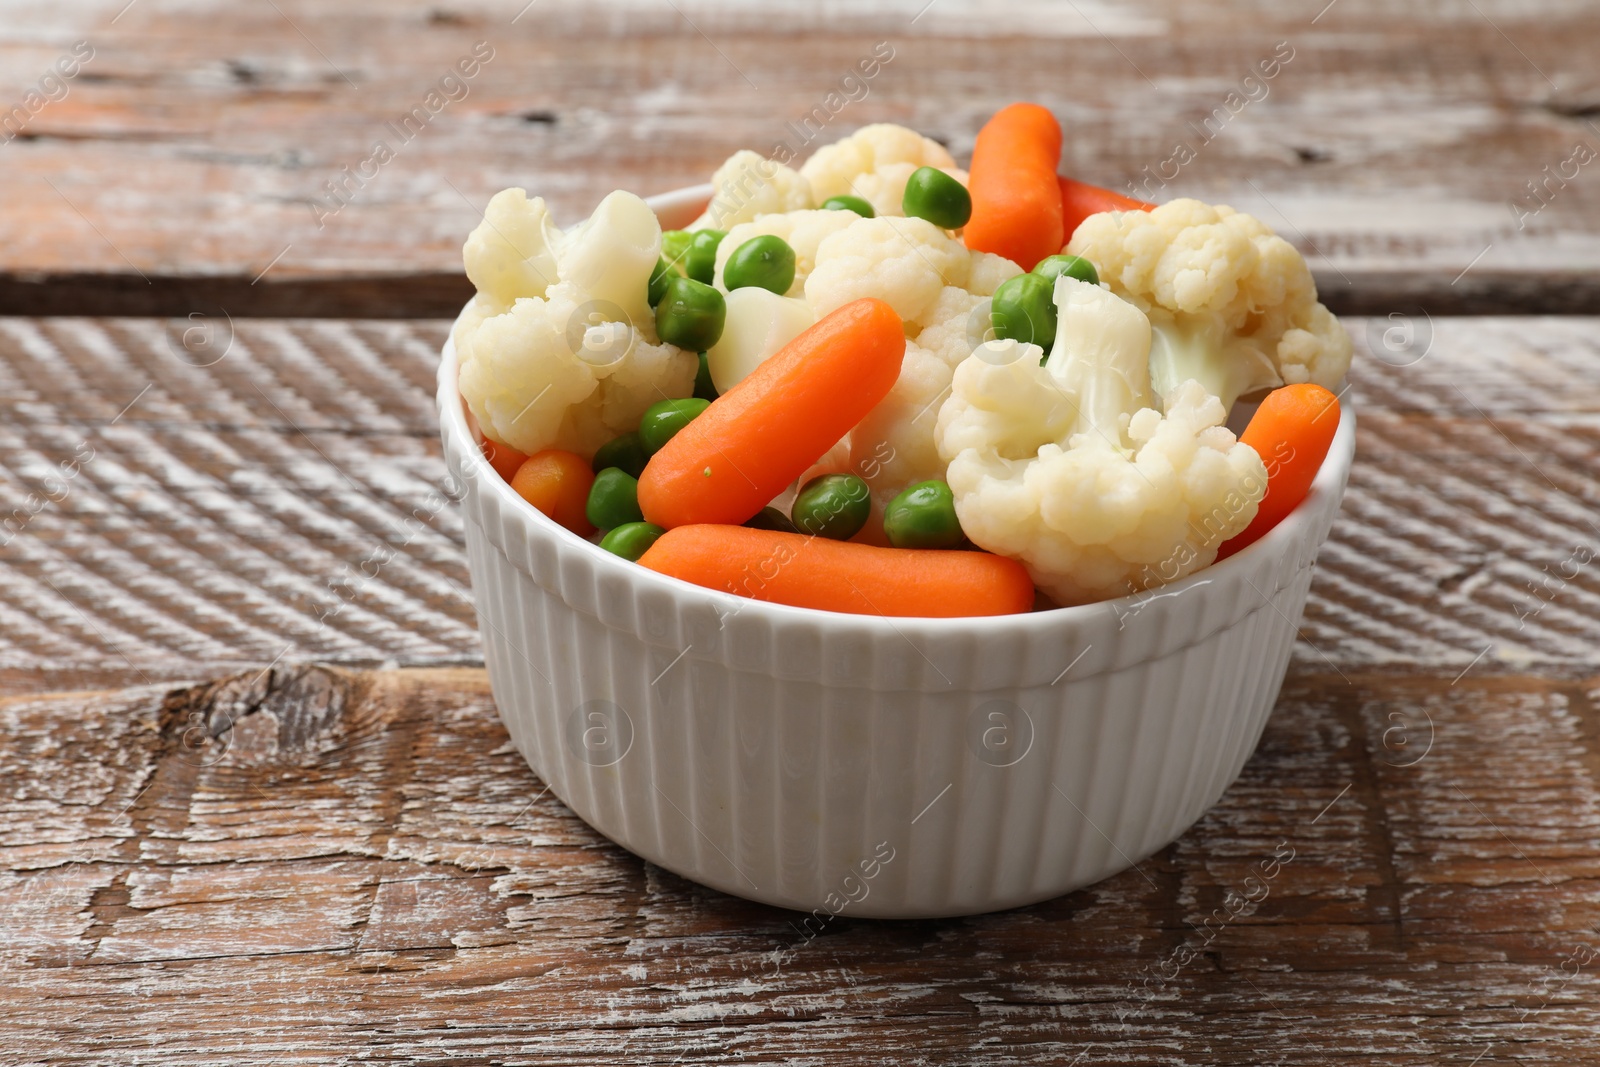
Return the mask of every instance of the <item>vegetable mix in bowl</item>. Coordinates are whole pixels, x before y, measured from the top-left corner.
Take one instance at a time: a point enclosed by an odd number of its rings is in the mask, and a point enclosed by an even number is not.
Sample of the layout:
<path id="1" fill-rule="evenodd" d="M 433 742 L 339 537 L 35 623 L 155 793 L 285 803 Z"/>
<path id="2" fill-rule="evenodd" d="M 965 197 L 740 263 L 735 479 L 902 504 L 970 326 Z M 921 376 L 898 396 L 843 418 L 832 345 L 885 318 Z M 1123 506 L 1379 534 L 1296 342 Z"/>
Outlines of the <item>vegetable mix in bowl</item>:
<path id="1" fill-rule="evenodd" d="M 497 194 L 464 250 L 476 294 L 455 327 L 461 393 L 483 433 L 489 460 L 520 496 L 571 532 L 644 567 L 706 587 L 802 607 L 882 615 L 951 616 L 1008 613 L 1133 595 L 1190 575 L 1259 538 L 1303 499 L 1340 422 L 1334 390 L 1349 368 L 1351 340 L 1318 296 L 1304 257 L 1251 215 L 1185 198 L 1155 207 L 1057 175 L 1063 133 L 1045 108 L 1015 103 L 995 115 L 978 135 L 969 174 L 936 142 L 898 126 L 874 125 L 818 152 L 797 171 L 740 151 L 717 171 L 713 201 L 689 229 L 664 232 L 643 199 L 622 190 L 605 197 L 588 220 L 563 233 L 520 188 Z M 1236 402 L 1266 397 L 1238 438 L 1225 425 Z"/>

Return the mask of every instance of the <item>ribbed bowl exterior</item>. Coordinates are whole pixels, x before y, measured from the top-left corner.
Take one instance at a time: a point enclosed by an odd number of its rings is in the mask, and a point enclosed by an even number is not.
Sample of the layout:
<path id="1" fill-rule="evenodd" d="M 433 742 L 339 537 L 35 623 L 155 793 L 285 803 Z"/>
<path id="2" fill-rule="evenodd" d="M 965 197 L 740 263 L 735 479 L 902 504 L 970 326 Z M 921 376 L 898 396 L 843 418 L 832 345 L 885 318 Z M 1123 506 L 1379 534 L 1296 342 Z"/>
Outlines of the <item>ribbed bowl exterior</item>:
<path id="1" fill-rule="evenodd" d="M 1315 556 L 1335 517 L 1354 454 L 1354 417 L 1347 410 L 1308 500 L 1257 545 L 1154 596 L 1003 618 L 928 620 L 844 616 L 744 600 L 658 576 L 573 536 L 521 501 L 485 464 L 458 399 L 454 353 L 447 344 L 440 369 L 439 399 L 445 460 L 461 489 L 472 582 L 493 694 L 514 743 L 553 792 L 595 829 L 650 862 L 727 893 L 822 915 L 910 918 L 981 913 L 1054 897 L 1127 868 L 1183 834 L 1235 779 L 1257 743 L 1280 688 L 1310 583 Z"/>

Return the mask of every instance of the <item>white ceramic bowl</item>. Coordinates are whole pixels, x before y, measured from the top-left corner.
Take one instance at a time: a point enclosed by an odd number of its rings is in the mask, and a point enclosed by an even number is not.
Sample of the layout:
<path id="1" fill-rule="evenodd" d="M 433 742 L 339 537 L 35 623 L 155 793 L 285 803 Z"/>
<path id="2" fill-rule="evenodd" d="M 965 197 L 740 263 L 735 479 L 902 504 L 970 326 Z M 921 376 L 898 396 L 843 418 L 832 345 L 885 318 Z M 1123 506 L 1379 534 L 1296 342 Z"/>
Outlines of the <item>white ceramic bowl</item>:
<path id="1" fill-rule="evenodd" d="M 1282 682 L 1320 547 L 1335 517 L 1353 458 L 1355 425 L 1348 408 L 1310 496 L 1256 545 L 1155 595 L 1017 616 L 964 619 L 894 619 L 834 614 L 753 601 L 692 586 L 630 564 L 571 534 L 523 502 L 484 462 L 459 398 L 454 348 L 445 345 L 437 390 L 445 460 L 462 489 L 469 563 L 492 688 L 510 736 L 549 788 L 600 833 L 655 864 L 727 893 L 826 916 L 927 917 L 980 913 L 1050 898 L 1121 871 L 1181 836 L 1230 785 L 1256 745 Z M 668 228 L 690 222 L 709 197 L 709 185 L 651 201 Z"/>

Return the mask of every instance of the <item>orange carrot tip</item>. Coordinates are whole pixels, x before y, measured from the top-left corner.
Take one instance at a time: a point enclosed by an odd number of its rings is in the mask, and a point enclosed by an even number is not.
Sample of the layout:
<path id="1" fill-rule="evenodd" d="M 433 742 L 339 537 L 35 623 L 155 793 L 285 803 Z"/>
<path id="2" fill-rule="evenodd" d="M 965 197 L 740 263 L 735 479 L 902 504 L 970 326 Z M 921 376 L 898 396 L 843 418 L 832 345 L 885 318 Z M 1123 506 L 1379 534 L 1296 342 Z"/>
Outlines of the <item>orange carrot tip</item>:
<path id="1" fill-rule="evenodd" d="M 1305 499 L 1332 443 L 1340 421 L 1339 401 L 1332 392 L 1316 384 L 1293 384 L 1276 389 L 1263 400 L 1239 439 L 1259 453 L 1268 472 L 1268 485 L 1256 515 L 1246 529 L 1220 546 L 1217 559 L 1224 559 L 1259 539 L 1285 518 Z"/>
<path id="2" fill-rule="evenodd" d="M 528 457 L 519 467 L 510 481 L 511 486 L 520 496 L 560 525 L 582 537 L 588 536 L 595 531 L 586 514 L 589 493 L 595 477 L 589 462 L 574 453 L 558 450 L 545 450 Z"/>
<path id="3" fill-rule="evenodd" d="M 1034 103 L 1015 103 L 999 111 L 983 126 L 976 139 L 968 178 L 973 210 L 962 235 L 969 249 L 1001 255 L 1029 271 L 1045 257 L 1059 252 L 1069 231 L 1063 228 L 1061 192 L 1056 173 L 1062 145 L 1062 129 L 1050 111 Z"/>
<path id="4" fill-rule="evenodd" d="M 485 437 L 482 444 L 483 454 L 497 474 L 508 484 L 522 464 L 527 460 L 528 456 L 506 445 Z"/>
<path id="5" fill-rule="evenodd" d="M 1059 183 L 1062 211 L 1063 233 L 1069 241 L 1080 223 L 1090 215 L 1112 211 L 1153 210 L 1155 205 L 1118 194 L 1112 191 L 1061 176 Z"/>

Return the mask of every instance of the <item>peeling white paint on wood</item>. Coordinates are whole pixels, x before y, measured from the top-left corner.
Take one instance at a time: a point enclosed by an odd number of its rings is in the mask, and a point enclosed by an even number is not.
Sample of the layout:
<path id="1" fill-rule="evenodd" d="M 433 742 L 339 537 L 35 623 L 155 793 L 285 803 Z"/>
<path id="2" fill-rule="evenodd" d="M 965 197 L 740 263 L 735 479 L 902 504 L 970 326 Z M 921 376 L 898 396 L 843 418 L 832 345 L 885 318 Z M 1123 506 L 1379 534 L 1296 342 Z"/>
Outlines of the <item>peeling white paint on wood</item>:
<path id="1" fill-rule="evenodd" d="M 1109 881 L 1037 907 L 962 920 L 878 924 L 842 918 L 808 942 L 794 928 L 798 916 L 725 897 L 643 864 L 592 833 L 547 792 L 507 743 L 480 671 L 335 672 L 278 669 L 218 686 L 0 700 L 0 721 L 13 743 L 1 752 L 0 920 L 11 933 L 0 945 L 0 1038 L 11 1062 L 96 1062 L 139 1048 L 169 1064 L 327 1062 L 388 1055 L 411 1061 L 711 1062 L 731 1058 L 802 1063 L 1082 1064 L 1468 1062 L 1492 1040 L 1535 1062 L 1578 1063 L 1597 1024 L 1592 967 L 1561 971 L 1581 947 L 1600 948 L 1593 835 L 1600 827 L 1599 686 L 1546 680 L 1294 672 L 1259 750 L 1225 798 L 1181 841 Z M 193 715 L 205 723 L 222 707 L 234 724 L 221 757 L 197 766 L 180 740 Z M 1267 856 L 1292 850 L 1259 901 L 1219 927 L 1216 914 Z M 1419 760 L 1393 743 L 1397 713 L 1418 727 L 1427 712 L 1433 743 Z"/>
<path id="2" fill-rule="evenodd" d="M 612 187 L 648 194 L 703 181 L 736 148 L 769 149 L 881 40 L 896 50 L 863 96 L 842 106 L 815 144 L 876 121 L 906 122 L 966 153 L 981 122 L 1006 102 L 1032 98 L 1056 110 L 1068 129 L 1063 165 L 1079 177 L 1125 190 L 1189 143 L 1197 157 L 1147 198 L 1192 195 L 1254 209 L 1316 260 L 1326 284 L 1381 303 L 1391 287 L 1380 271 L 1421 272 L 1445 296 L 1455 275 L 1493 244 L 1476 269 L 1525 276 L 1600 268 L 1600 174 L 1593 163 L 1543 196 L 1548 206 L 1520 219 L 1511 206 L 1582 140 L 1597 146 L 1588 42 L 1600 35 L 1600 12 L 1583 2 L 1386 5 L 1366 0 L 1264 4 L 1034 0 L 997 6 L 973 0 L 775 5 L 745 0 L 587 2 L 544 0 L 515 21 L 523 0 L 438 4 L 280 2 L 280 8 L 142 0 L 112 25 L 104 4 L 67 5 L 42 30 L 36 3 L 0 2 L 0 82 L 21 94 L 75 38 L 92 40 L 97 55 L 65 100 L 42 109 L 7 149 L 0 223 L 0 282 L 35 272 L 134 275 L 253 279 L 271 263 L 266 282 L 316 278 L 335 290 L 352 276 L 434 271 L 460 275 L 460 245 L 491 193 L 515 184 L 548 198 L 560 220 L 578 220 Z M 452 103 L 320 227 L 310 207 L 352 166 L 479 40 L 496 49 L 461 100 Z M 1240 86 L 1285 41 L 1294 55 L 1271 80 Z M 1220 107 L 1229 116 L 1218 134 L 1195 133 Z"/>
<path id="3" fill-rule="evenodd" d="M 45 501 L 0 551 L 0 692 L 209 676 L 229 664 L 321 661 L 423 665 L 480 662 L 458 515 L 444 499 L 430 381 L 444 324 L 237 320 L 234 350 L 212 367 L 189 367 L 168 350 L 163 323 L 147 320 L 0 320 L 0 382 L 16 383 L 0 400 L 0 517 L 27 511 L 29 496 L 82 444 L 94 451 L 59 501 Z M 1341 515 L 1320 560 L 1296 661 L 1312 669 L 1380 664 L 1459 670 L 1593 669 L 1600 636 L 1600 564 L 1572 562 L 1574 551 L 1600 556 L 1600 407 L 1600 328 L 1593 319 L 1417 316 L 1346 320 L 1359 350 L 1345 399 L 1359 414 L 1358 459 Z"/>

